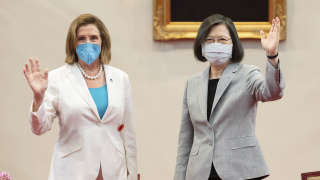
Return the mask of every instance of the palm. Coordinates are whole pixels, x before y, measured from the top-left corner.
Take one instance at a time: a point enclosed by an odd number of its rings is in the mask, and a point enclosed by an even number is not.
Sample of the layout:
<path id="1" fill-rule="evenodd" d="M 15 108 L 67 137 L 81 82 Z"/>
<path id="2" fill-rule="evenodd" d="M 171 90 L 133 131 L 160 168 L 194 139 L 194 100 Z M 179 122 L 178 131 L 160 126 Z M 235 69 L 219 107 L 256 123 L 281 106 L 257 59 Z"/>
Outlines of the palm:
<path id="1" fill-rule="evenodd" d="M 29 85 L 33 92 L 35 96 L 39 96 L 43 97 L 44 94 L 48 86 L 48 72 L 46 69 L 43 75 L 40 71 L 40 65 L 38 60 L 35 61 L 35 64 L 32 59 L 29 59 L 31 70 L 29 68 L 28 64 L 25 65 L 24 72 L 26 78 Z"/>
<path id="2" fill-rule="evenodd" d="M 265 37 L 264 33 L 263 31 L 259 32 L 261 33 L 261 43 L 264 50 L 266 51 L 267 55 L 275 55 L 278 51 L 279 42 L 280 38 L 280 20 L 278 17 L 272 20 L 272 26 L 269 32 L 268 37 Z"/>
<path id="3" fill-rule="evenodd" d="M 39 72 L 35 72 L 31 74 L 30 74 L 29 78 L 30 82 L 29 81 L 30 86 L 34 92 L 38 92 L 39 93 L 45 91 L 47 88 L 48 80 L 44 78 L 44 76 Z"/>

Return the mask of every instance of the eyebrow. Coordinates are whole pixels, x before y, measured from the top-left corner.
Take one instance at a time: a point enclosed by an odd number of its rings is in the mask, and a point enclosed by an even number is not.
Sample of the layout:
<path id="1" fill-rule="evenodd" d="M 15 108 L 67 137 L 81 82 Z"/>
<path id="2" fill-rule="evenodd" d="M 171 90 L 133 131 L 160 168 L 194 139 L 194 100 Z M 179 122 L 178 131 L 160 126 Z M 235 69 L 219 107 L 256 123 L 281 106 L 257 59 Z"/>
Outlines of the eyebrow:
<path id="1" fill-rule="evenodd" d="M 207 38 L 212 38 L 221 37 L 230 38 L 232 37 L 224 35 L 212 36 L 208 35 Z"/>
<path id="2" fill-rule="evenodd" d="M 99 37 L 99 35 L 88 35 L 90 36 L 86 35 L 78 35 L 77 38 L 87 37 L 87 36 L 91 38 L 94 37 Z"/>

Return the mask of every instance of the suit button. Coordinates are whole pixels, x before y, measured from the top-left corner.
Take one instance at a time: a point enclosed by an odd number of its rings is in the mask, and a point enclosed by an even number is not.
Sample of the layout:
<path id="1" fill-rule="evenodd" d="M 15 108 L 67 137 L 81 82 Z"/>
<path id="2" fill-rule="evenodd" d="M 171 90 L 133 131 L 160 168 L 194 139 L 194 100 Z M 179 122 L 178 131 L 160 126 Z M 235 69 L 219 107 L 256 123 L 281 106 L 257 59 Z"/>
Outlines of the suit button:
<path id="1" fill-rule="evenodd" d="M 213 145 L 211 141 L 209 144 L 209 146 L 212 146 Z"/>

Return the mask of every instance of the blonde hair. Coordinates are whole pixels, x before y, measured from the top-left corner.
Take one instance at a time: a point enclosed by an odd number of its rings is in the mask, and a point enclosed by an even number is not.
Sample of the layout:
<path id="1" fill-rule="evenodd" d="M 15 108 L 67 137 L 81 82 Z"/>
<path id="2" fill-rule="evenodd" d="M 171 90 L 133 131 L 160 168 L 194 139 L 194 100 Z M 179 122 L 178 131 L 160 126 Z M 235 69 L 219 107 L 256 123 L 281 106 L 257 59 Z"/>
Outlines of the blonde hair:
<path id="1" fill-rule="evenodd" d="M 111 58 L 111 45 L 109 33 L 107 29 L 101 20 L 95 16 L 91 14 L 83 14 L 79 16 L 71 23 L 71 24 L 68 31 L 66 42 L 66 55 L 65 62 L 69 64 L 72 64 L 78 61 L 78 58 L 76 53 L 77 35 L 78 29 L 82 26 L 86 25 L 91 24 L 95 25 L 98 29 L 100 33 L 101 41 L 102 39 L 101 48 L 100 60 L 103 64 L 107 64 L 110 62 Z"/>

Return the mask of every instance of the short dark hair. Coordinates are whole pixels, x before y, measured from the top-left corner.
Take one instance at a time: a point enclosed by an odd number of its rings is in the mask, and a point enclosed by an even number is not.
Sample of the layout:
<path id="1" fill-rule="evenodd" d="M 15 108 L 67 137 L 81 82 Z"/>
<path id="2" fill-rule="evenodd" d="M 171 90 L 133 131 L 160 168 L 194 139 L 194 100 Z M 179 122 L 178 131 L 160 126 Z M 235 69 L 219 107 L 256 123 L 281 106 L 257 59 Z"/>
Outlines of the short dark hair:
<path id="1" fill-rule="evenodd" d="M 231 62 L 240 62 L 244 56 L 244 52 L 243 47 L 240 41 L 234 24 L 232 20 L 228 17 L 224 16 L 220 14 L 213 14 L 205 19 L 202 23 L 198 31 L 197 36 L 194 43 L 194 54 L 196 58 L 200 61 L 204 62 L 208 61 L 206 59 L 202 54 L 202 45 L 205 41 L 213 26 L 220 24 L 225 24 L 230 33 L 233 45 L 232 55 Z"/>

